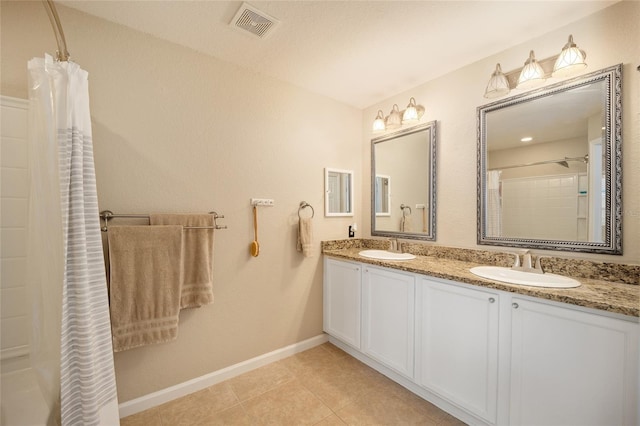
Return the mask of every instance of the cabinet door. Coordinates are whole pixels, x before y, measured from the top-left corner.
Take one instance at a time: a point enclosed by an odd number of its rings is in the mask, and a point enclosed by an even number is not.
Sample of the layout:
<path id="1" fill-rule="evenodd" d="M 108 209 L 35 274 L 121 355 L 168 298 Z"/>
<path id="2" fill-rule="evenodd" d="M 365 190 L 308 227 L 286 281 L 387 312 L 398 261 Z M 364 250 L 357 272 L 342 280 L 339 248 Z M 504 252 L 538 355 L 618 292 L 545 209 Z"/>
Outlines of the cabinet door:
<path id="1" fill-rule="evenodd" d="M 512 350 L 511 373 L 510 425 L 624 425 L 637 424 L 638 396 L 638 324 L 582 311 L 514 298 L 512 306 Z"/>
<path id="2" fill-rule="evenodd" d="M 498 363 L 499 296 L 495 293 L 471 289 L 451 284 L 447 284 L 425 279 L 420 279 L 416 291 L 416 377 L 418 384 L 492 423 L 496 420 Z"/>
<path id="3" fill-rule="evenodd" d="M 384 269 L 365 266 L 363 281 L 363 352 L 401 374 L 413 379 L 414 345 L 414 293 L 415 279 L 413 275 L 394 272 Z"/>
<path id="4" fill-rule="evenodd" d="M 359 264 L 346 262 L 325 258 L 324 279 L 323 312 L 324 316 L 323 323 L 323 328 L 326 333 L 356 348 L 360 349 L 361 311 L 361 268 Z"/>

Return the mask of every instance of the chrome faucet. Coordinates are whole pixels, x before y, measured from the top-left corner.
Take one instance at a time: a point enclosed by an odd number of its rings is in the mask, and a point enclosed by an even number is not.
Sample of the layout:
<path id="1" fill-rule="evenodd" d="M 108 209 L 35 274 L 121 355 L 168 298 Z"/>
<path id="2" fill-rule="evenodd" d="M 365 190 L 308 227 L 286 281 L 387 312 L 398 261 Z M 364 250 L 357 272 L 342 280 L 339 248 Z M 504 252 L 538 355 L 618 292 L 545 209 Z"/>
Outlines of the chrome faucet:
<path id="1" fill-rule="evenodd" d="M 520 261 L 520 256 L 516 253 L 514 253 L 515 257 L 515 261 L 512 267 L 512 269 L 524 272 L 535 273 L 540 274 L 544 273 L 539 262 L 540 258 L 539 255 L 535 263 L 535 267 L 533 266 L 532 257 L 529 250 L 525 250 L 523 254 L 522 264 Z"/>
<path id="2" fill-rule="evenodd" d="M 392 238 L 394 239 L 389 239 L 390 244 L 388 250 L 392 252 L 404 253 L 404 243 L 400 242 L 397 238 Z"/>

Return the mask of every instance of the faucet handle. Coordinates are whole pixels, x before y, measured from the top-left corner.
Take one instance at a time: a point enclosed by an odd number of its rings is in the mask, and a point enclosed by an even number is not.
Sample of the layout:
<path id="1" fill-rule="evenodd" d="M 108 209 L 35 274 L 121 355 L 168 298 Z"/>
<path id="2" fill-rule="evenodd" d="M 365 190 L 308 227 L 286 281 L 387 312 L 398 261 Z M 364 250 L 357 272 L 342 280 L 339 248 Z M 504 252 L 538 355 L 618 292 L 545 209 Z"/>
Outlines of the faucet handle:
<path id="1" fill-rule="evenodd" d="M 514 262 L 512 266 L 513 268 L 517 268 L 521 266 L 520 261 L 520 257 L 518 253 L 506 253 L 513 255 L 515 258 Z"/>
<path id="2" fill-rule="evenodd" d="M 544 273 L 544 271 L 541 264 L 541 259 L 544 258 L 552 258 L 549 256 L 537 256 L 535 263 L 535 269 L 543 273 Z"/>

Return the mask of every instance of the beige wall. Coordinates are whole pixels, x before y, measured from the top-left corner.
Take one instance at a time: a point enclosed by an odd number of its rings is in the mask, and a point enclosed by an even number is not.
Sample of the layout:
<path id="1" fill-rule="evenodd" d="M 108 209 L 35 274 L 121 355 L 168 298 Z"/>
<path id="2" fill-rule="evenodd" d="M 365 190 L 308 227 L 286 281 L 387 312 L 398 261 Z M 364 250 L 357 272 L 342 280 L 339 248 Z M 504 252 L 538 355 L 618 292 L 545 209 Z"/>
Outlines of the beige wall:
<path id="1" fill-rule="evenodd" d="M 58 6 L 73 59 L 89 72 L 96 169 L 100 208 L 123 213 L 217 211 L 227 217 L 219 222 L 229 227 L 216 233 L 214 275 L 215 304 L 181 313 L 178 341 L 115 354 L 120 403 L 320 334 L 322 330 L 322 267 L 318 241 L 347 237 L 348 226 L 355 218 L 323 218 L 324 166 L 354 170 L 356 184 L 361 184 L 361 111 L 273 79 L 266 78 L 167 42 Z M 55 40 L 41 2 L 2 2 L 2 95 L 27 98 L 26 60 L 55 50 Z M 315 208 L 314 224 L 316 256 L 308 259 L 295 251 L 297 208 L 303 199 Z M 250 197 L 273 198 L 276 206 L 259 210 L 261 255 L 256 259 L 249 256 L 249 244 L 253 238 Z M 361 193 L 356 194 L 355 206 L 362 206 Z M 363 212 L 356 208 L 356 221 Z"/>
<path id="2" fill-rule="evenodd" d="M 541 58 L 556 54 L 571 32 L 580 46 L 588 52 L 589 71 L 624 62 L 624 256 L 575 255 L 584 258 L 640 263 L 640 166 L 638 74 L 635 70 L 640 53 L 638 39 L 639 2 L 624 2 L 585 20 L 449 74 L 373 106 L 363 112 L 281 82 L 244 71 L 232 65 L 60 6 L 59 10 L 73 59 L 89 71 L 96 165 L 100 206 L 117 212 L 206 211 L 215 209 L 227 217 L 221 221 L 230 228 L 216 233 L 215 278 L 216 302 L 211 306 L 183 312 L 178 341 L 116 354 L 116 365 L 119 396 L 121 403 L 322 333 L 322 274 L 320 256 L 305 260 L 294 251 L 297 204 L 303 199 L 314 205 L 316 249 L 319 241 L 346 237 L 348 225 L 355 220 L 359 225 L 359 236 L 370 234 L 370 128 L 377 109 L 389 110 L 395 101 L 403 108 L 412 95 L 426 107 L 425 121 L 438 120 L 438 245 L 476 248 L 476 107 L 486 102 L 482 92 L 498 60 L 506 71 L 521 66 L 530 48 Z M 40 2 L 1 2 L 1 94 L 26 98 L 26 61 L 55 49 L 53 34 Z M 355 170 L 356 218 L 323 218 L 323 167 Z M 275 198 L 276 207 L 260 209 L 261 256 L 254 259 L 247 252 L 252 237 L 250 197 Z M 429 54 L 427 47 L 416 54 Z"/>
<path id="3" fill-rule="evenodd" d="M 562 256 L 640 264 L 640 150 L 640 73 L 636 71 L 640 55 L 640 2 L 624 1 L 580 21 L 460 69 L 365 109 L 363 116 L 363 141 L 362 150 L 364 174 L 369 173 L 371 126 L 378 110 L 388 113 L 396 102 L 403 110 L 412 96 L 427 109 L 423 121 L 438 120 L 437 185 L 437 240 L 435 244 L 449 246 L 501 250 L 511 249 L 476 245 L 476 131 L 477 107 L 490 102 L 483 95 L 488 79 L 499 61 L 503 70 L 508 71 L 521 67 L 530 50 L 534 48 L 537 58 L 546 58 L 558 53 L 571 33 L 578 46 L 587 52 L 588 67 L 585 72 L 590 72 L 620 63 L 624 63 L 623 72 L 623 256 L 557 253 Z M 363 216 L 366 221 L 362 229 L 368 232 L 370 228 L 370 216 Z M 370 202 L 365 196 L 362 210 L 369 210 Z M 369 185 L 366 181 L 362 186 L 363 193 L 370 193 Z M 429 54 L 427 47 L 416 54 Z"/>

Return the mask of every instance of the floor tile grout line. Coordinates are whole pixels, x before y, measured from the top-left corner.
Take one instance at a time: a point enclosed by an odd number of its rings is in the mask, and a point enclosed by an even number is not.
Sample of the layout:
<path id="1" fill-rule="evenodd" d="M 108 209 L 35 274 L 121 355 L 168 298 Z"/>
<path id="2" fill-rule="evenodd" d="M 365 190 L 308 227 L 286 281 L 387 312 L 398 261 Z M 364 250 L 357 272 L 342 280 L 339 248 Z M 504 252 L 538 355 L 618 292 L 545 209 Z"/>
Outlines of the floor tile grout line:
<path id="1" fill-rule="evenodd" d="M 228 380 L 230 386 L 232 390 L 240 402 L 244 402 L 255 398 L 260 396 L 289 382 L 296 379 L 296 376 L 284 366 L 283 367 L 291 374 L 292 378 L 288 379 L 285 381 L 276 385 L 265 390 L 259 394 L 252 396 L 249 398 L 242 400 L 234 389 L 233 386 L 232 381 L 246 374 L 248 374 L 256 371 L 260 369 L 253 370 L 244 374 Z M 280 361 L 269 364 L 266 365 L 275 365 Z M 267 366 L 263 366 L 262 368 Z"/>
<path id="2" fill-rule="evenodd" d="M 330 413 L 313 423 L 314 424 L 320 423 L 333 416 L 342 423 L 349 424 L 346 419 L 338 414 L 348 407 L 352 406 L 356 407 L 358 401 L 369 399 L 373 392 L 384 392 L 384 385 L 382 381 L 378 386 L 378 378 L 373 382 L 374 386 L 370 386 L 362 392 L 348 396 L 346 403 L 338 408 L 332 408 L 321 398 L 322 392 L 317 393 L 320 389 L 316 387 L 315 393 L 311 386 L 310 375 L 317 375 L 322 381 L 327 367 L 340 369 L 345 368 L 356 376 L 370 376 L 370 370 L 384 379 L 389 379 L 384 375 L 374 370 L 367 365 L 348 355 L 342 355 L 339 348 L 330 348 L 329 343 L 316 346 L 317 351 L 305 357 L 300 354 L 295 354 L 273 363 L 279 365 L 275 369 L 281 368 L 286 374 L 286 380 L 242 401 L 232 383 L 235 378 L 231 378 L 217 384 L 205 388 L 207 396 L 215 397 L 214 387 L 224 384 L 223 392 L 231 391 L 234 403 L 221 409 L 217 409 L 209 412 L 214 415 L 239 407 L 242 411 L 244 418 L 250 420 L 252 424 L 261 424 L 262 420 L 251 414 L 249 407 L 250 401 L 261 397 L 270 392 L 275 391 L 296 381 L 295 386 L 299 386 L 308 392 L 315 402 Z M 441 416 L 414 406 L 414 402 L 406 402 L 431 424 L 438 425 L 447 423 L 447 416 Z M 161 424 L 167 422 L 158 406 L 151 410 L 159 409 L 155 413 Z M 390 395 L 395 400 L 404 401 L 402 397 L 393 390 Z M 283 362 L 291 358 L 293 362 Z M 281 380 L 279 374 L 275 380 Z M 188 396 L 180 398 L 184 401 Z M 200 398 L 195 398 L 196 403 Z M 357 364 L 351 362 L 356 360 Z"/>

